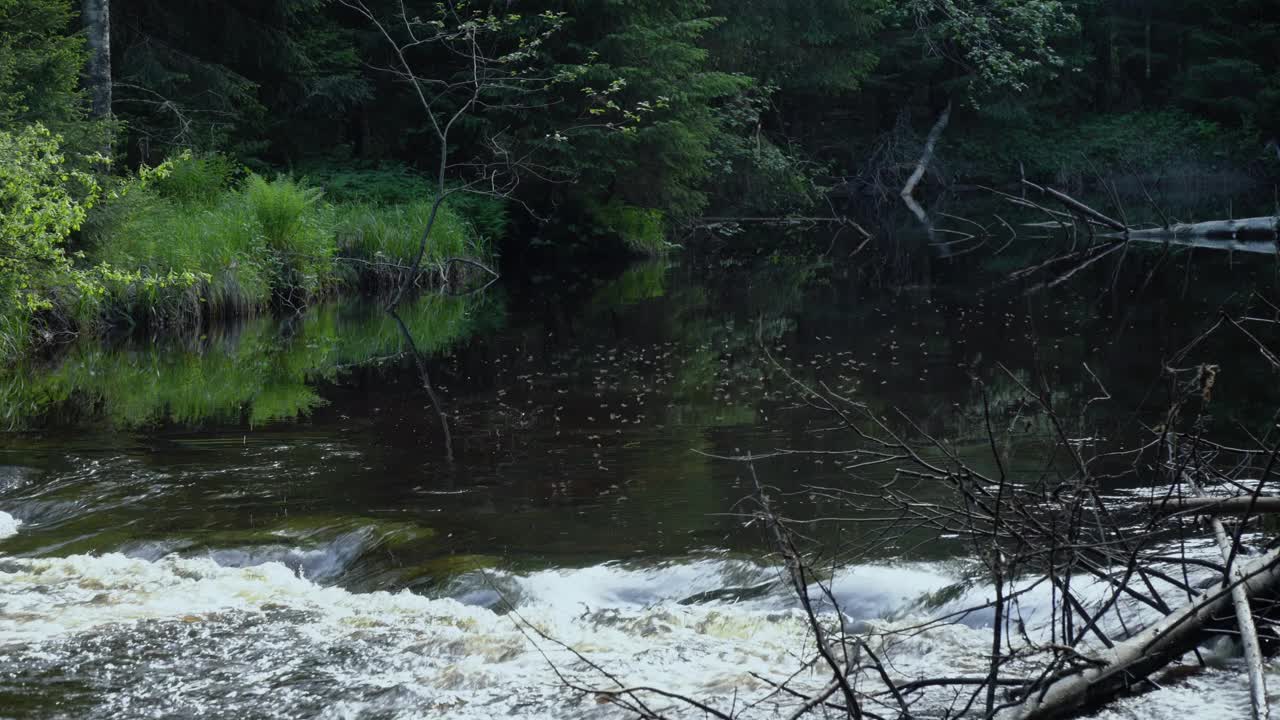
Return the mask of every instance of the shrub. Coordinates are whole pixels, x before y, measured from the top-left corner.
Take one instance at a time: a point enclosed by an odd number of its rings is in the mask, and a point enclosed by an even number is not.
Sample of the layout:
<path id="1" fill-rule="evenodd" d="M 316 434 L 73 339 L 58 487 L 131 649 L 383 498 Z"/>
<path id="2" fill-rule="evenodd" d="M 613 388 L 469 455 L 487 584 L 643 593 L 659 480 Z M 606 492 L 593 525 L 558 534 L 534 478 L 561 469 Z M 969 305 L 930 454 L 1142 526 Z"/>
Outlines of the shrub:
<path id="1" fill-rule="evenodd" d="M 16 133 L 0 131 L 0 358 L 20 351 L 27 342 L 30 322 L 36 314 L 55 310 L 58 296 L 95 296 L 99 289 L 92 277 L 75 269 L 65 247 L 69 235 L 80 228 L 99 193 L 98 185 L 92 177 L 69 167 L 60 149 L 60 139 L 42 126 L 34 125 Z"/>
<path id="2" fill-rule="evenodd" d="M 274 279 L 277 291 L 283 294 L 300 293 L 310 295 L 322 290 L 332 279 L 332 257 L 334 253 L 332 211 L 320 203 L 322 191 L 283 177 L 268 181 L 257 175 L 250 175 L 240 195 L 255 219 L 275 265 Z"/>
<path id="3" fill-rule="evenodd" d="M 485 241 L 493 243 L 502 238 L 507 231 L 509 219 L 506 203 L 501 199 L 491 196 L 467 192 L 458 192 L 449 196 L 446 206 L 470 224 L 472 232 Z"/>
<path id="4" fill-rule="evenodd" d="M 215 202 L 230 185 L 238 169 L 232 160 L 221 154 L 211 154 L 195 156 L 187 152 L 167 162 L 168 170 L 154 182 L 159 196 L 184 203 L 205 204 Z"/>
<path id="5" fill-rule="evenodd" d="M 1173 110 L 1091 116 L 1065 124 L 1050 120 L 1027 126 L 992 123 L 946 142 L 951 149 L 947 154 L 957 161 L 955 168 L 968 176 L 1006 178 L 1022 166 L 1029 178 L 1052 178 L 1055 182 L 1076 184 L 1096 173 L 1130 172 L 1160 174 L 1185 169 L 1201 171 L 1225 165 L 1242 166 L 1240 155 L 1247 144 L 1243 138 L 1216 123 Z"/>
<path id="6" fill-rule="evenodd" d="M 812 177 L 820 168 L 804 161 L 790 148 L 776 144 L 760 131 L 763 116 L 771 107 L 771 92 L 777 88 L 754 88 L 724 102 L 716 111 L 724 130 L 715 135 L 712 141 L 713 157 L 708 163 L 714 190 L 713 205 L 727 214 L 772 216 L 811 209 L 821 200 L 822 194 Z"/>
<path id="7" fill-rule="evenodd" d="M 307 168 L 306 175 L 309 180 L 324 189 L 326 199 L 337 205 L 379 206 L 412 205 L 430 202 L 436 193 L 433 180 L 402 165 L 388 165 L 365 169 L 335 168 L 324 165 L 314 165 Z M 502 199 L 476 193 L 458 192 L 449 197 L 447 203 L 450 210 L 469 223 L 475 233 L 491 241 L 500 238 L 507 229 L 508 219 L 506 204 Z"/>

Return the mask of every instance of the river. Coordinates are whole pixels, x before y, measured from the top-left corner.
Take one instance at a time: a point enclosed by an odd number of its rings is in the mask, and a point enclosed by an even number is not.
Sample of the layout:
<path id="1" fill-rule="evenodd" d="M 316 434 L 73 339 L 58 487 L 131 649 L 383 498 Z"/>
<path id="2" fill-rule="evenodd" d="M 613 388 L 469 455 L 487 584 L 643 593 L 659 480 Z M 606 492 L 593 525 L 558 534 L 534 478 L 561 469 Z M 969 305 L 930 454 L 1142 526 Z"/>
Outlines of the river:
<path id="1" fill-rule="evenodd" d="M 1251 289 L 1274 290 L 1275 257 L 1232 249 L 1132 246 L 1071 273 L 1016 276 L 1046 252 L 1040 241 L 961 254 L 920 244 L 873 257 L 845 241 L 752 258 L 680 256 L 614 269 L 553 266 L 515 274 L 478 294 L 416 298 L 401 315 L 424 361 L 419 366 L 394 321 L 370 302 L 332 301 L 288 317 L 263 317 L 175 337 L 90 340 L 0 374 L 5 433 L 0 435 L 0 716 L 18 718 L 214 717 L 257 718 L 554 718 L 622 716 L 596 696 L 568 691 L 553 667 L 585 687 L 609 687 L 609 680 L 582 658 L 630 684 L 660 687 L 739 709 L 760 700 L 745 717 L 774 717 L 790 706 L 762 680 L 796 673 L 807 630 L 759 529 L 743 516 L 751 482 L 746 464 L 712 457 L 803 450 L 758 461 L 754 471 L 781 490 L 789 514 L 819 516 L 823 502 L 798 491 L 813 485 L 872 486 L 881 471 L 851 473 L 846 433 L 803 401 L 790 378 L 826 384 L 888 413 L 891 409 L 986 463 L 979 377 L 1017 439 L 1008 452 L 1012 473 L 1040 473 L 1049 431 L 1014 380 L 1043 376 L 1064 409 L 1101 442 L 1123 443 L 1136 419 L 1154 417 L 1161 359 L 1188 342 L 1224 307 L 1248 307 Z M 834 593 L 848 619 L 882 627 L 915 622 L 963 596 L 980 596 L 965 546 L 908 534 L 899 545 L 835 570 Z M 1228 657 L 1217 667 L 1112 707 L 1106 717 L 1229 717 L 1246 702 L 1247 684 Z M 1265 427 L 1279 399 L 1274 377 L 1247 343 L 1224 337 L 1205 350 L 1221 365 L 1222 422 Z M 974 617 L 903 641 L 894 651 L 894 671 L 905 677 L 985 672 L 983 617 Z M 799 686 L 822 687 L 828 678 L 813 672 Z M 1110 399 L 1089 406 L 1100 384 Z"/>

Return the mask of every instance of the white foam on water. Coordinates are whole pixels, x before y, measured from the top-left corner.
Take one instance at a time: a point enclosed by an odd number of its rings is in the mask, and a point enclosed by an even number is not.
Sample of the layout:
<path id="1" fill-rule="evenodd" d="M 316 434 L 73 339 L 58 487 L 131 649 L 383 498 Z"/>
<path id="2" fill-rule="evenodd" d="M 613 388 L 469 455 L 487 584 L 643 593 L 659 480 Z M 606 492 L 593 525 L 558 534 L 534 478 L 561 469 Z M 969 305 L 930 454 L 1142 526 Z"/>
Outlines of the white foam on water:
<path id="1" fill-rule="evenodd" d="M 948 575 L 946 569 L 936 564 L 917 563 L 910 565 L 866 565 L 845 569 L 836 574 L 830 585 L 831 593 L 843 613 L 856 619 L 871 619 L 888 616 L 910 605 L 925 595 L 937 592 L 955 583 L 956 579 Z"/>
<path id="2" fill-rule="evenodd" d="M 7 538 L 17 534 L 22 521 L 15 518 L 7 512 L 0 511 L 0 539 Z"/>
<path id="3" fill-rule="evenodd" d="M 610 682 L 563 648 L 539 636 L 538 631 L 568 645 L 626 681 L 724 701 L 768 693 L 769 688 L 750 673 L 777 678 L 795 672 L 809 633 L 801 614 L 776 602 L 679 604 L 687 596 L 731 585 L 749 585 L 771 577 L 772 571 L 743 561 L 706 560 L 641 568 L 612 564 L 573 570 L 550 570 L 513 578 L 521 586 L 519 615 L 536 629 L 521 630 L 516 617 L 446 599 L 434 599 L 408 593 L 358 593 L 317 585 L 276 562 L 232 569 L 205 558 L 168 557 L 151 561 L 114 554 L 50 559 L 0 559 L 0 644 L 12 663 L 70 673 L 79 681 L 103 671 L 113 677 L 114 692 L 102 694 L 102 716 L 121 711 L 121 703 L 163 712 L 232 714 L 252 708 L 256 691 L 269 690 L 276 717 L 299 716 L 320 705 L 334 718 L 377 709 L 406 717 L 595 717 L 611 709 L 563 689 L 547 660 L 586 687 L 610 687 Z M 821 673 L 797 679 L 797 688 L 820 687 L 825 681 Z M 225 685 L 211 681 L 228 665 L 236 669 Z"/>
<path id="4" fill-rule="evenodd" d="M 565 689 L 548 661 L 576 685 L 609 689 L 611 681 L 539 632 L 570 646 L 629 685 L 657 687 L 695 697 L 728 710 L 771 694 L 771 688 L 756 677 L 786 678 L 812 653 L 806 619 L 778 593 L 740 601 L 702 598 L 689 605 L 680 601 L 707 591 L 750 586 L 775 576 L 775 571 L 746 561 L 711 559 L 648 566 L 613 564 L 508 576 L 519 588 L 519 617 L 533 626 L 522 630 L 517 617 L 443 598 L 388 592 L 359 593 L 318 585 L 275 561 L 249 567 L 224 567 L 210 558 L 167 557 L 152 561 L 115 554 L 48 559 L 0 558 L 0 676 L 9 676 L 4 689 L 38 697 L 52 677 L 94 689 L 89 717 L 198 716 L 460 718 L 589 718 L 622 716 L 615 707 Z M 978 626 L 948 625 L 885 640 L 877 648 L 900 678 L 985 674 L 989 630 Z M 855 568 L 835 584 L 839 601 L 892 610 L 954 581 L 933 566 Z M 1107 717 L 1182 718 L 1178 688 L 1118 704 Z M 793 700 L 781 695 L 741 716 L 747 718 L 784 717 Z M 792 681 L 798 692 L 814 691 L 828 682 L 826 673 L 807 671 Z M 922 618 L 900 617 L 867 622 L 871 634 L 911 626 Z M 701 713 L 649 698 L 672 717 L 702 717 Z M 1216 675 L 1195 680 L 1213 685 Z"/>
<path id="5" fill-rule="evenodd" d="M 606 608 L 641 608 L 659 605 L 674 605 L 704 593 L 730 588 L 744 588 L 770 582 L 776 577 L 775 572 L 752 562 L 737 560 L 704 559 L 684 562 L 672 562 L 644 566 L 621 563 L 610 563 L 583 568 L 550 569 L 523 575 L 508 575 L 518 587 L 521 597 L 532 603 L 553 604 L 571 613 L 580 614 L 584 611 Z"/>

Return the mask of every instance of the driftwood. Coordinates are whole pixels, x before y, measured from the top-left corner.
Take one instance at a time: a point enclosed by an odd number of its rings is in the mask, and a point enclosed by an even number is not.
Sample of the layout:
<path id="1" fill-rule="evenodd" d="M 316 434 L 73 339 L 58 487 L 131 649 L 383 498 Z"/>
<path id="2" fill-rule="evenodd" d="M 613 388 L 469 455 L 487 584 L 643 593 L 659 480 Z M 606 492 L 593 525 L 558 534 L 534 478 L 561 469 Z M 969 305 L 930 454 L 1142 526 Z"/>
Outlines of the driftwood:
<path id="1" fill-rule="evenodd" d="M 1128 232 L 1129 228 L 1124 224 L 1077 200 L 1062 192 L 1050 187 L 1042 187 L 1024 179 L 1022 182 L 1028 186 L 1045 192 L 1072 210 L 1088 218 L 1119 232 Z"/>
<path id="2" fill-rule="evenodd" d="M 778 491 L 761 483 L 750 465 L 757 511 L 742 514 L 745 523 L 767 531 L 810 628 L 797 673 L 776 682 L 761 677 L 774 690 L 746 707 L 784 696 L 798 703 L 789 717 L 899 718 L 930 717 L 1036 720 L 1063 720 L 1100 709 L 1118 697 L 1158 687 L 1156 675 L 1168 667 L 1185 670 L 1199 643 L 1225 635 L 1242 639 L 1254 720 L 1269 718 L 1259 629 L 1271 625 L 1280 603 L 1280 558 L 1271 524 L 1257 522 L 1264 513 L 1280 513 L 1280 493 L 1263 494 L 1280 462 L 1280 447 L 1243 447 L 1203 436 L 1210 391 L 1225 392 L 1216 363 L 1188 361 L 1191 351 L 1220 329 L 1239 328 L 1270 361 L 1275 357 L 1240 321 L 1280 324 L 1278 320 L 1246 316 L 1239 321 L 1224 312 L 1218 322 L 1160 364 L 1170 379 L 1171 404 L 1153 440 L 1120 452 L 1075 440 L 1095 426 L 1085 415 L 1090 405 L 1113 398 L 1095 371 L 1084 366 L 1101 393 L 1086 400 L 1078 415 L 1063 413 L 1044 377 L 1027 379 L 996 362 L 1010 383 L 1018 413 L 1042 412 L 1061 455 L 1060 472 L 1011 478 L 1007 461 L 1013 430 L 992 407 L 988 383 L 975 377 L 990 460 L 981 466 L 899 410 L 893 416 L 823 384 L 807 385 L 779 363 L 761 338 L 762 354 L 808 405 L 848 432 L 853 447 L 848 450 L 777 450 L 772 454 L 813 453 L 845 455 L 845 470 L 870 482 L 805 486 L 809 499 L 823 507 L 823 517 L 787 520 L 768 497 Z M 840 568 L 883 559 L 886 550 L 929 542 L 931 535 L 972 546 L 980 595 L 934 594 L 940 614 L 920 622 L 861 626 L 846 615 L 830 585 Z M 924 678 L 895 663 L 896 640 L 957 623 L 990 627 L 990 643 L 968 673 Z M 1106 484 L 1123 477 L 1166 488 L 1147 500 L 1104 493 Z M 1120 239 L 1071 250 L 1077 269 L 1129 245 Z M 1129 470 L 1120 475 L 1097 475 L 1097 465 L 1111 469 L 1117 456 L 1127 456 Z M 1102 221 L 1074 207 L 1069 222 L 1102 225 Z M 1212 540 L 1219 552 L 1207 557 L 1198 550 L 1197 536 Z M 719 458 L 753 463 L 770 456 L 748 456 Z M 852 539 L 832 545 L 833 529 Z M 805 691 L 791 682 L 806 673 Z M 1170 472 L 1152 478 L 1151 466 Z M 1280 304 L 1257 297 L 1279 313 Z M 860 532 L 844 533 L 855 522 Z"/>
<path id="3" fill-rule="evenodd" d="M 1155 235 L 1151 236 L 1135 235 L 1128 239 L 1138 242 L 1208 249 L 1221 251 L 1275 255 L 1277 251 L 1277 240 L 1273 239 L 1257 240 L 1245 240 L 1186 237 L 1176 237 Z"/>
<path id="4" fill-rule="evenodd" d="M 1135 238 L 1163 238 L 1167 237 L 1188 238 L 1257 240 L 1276 239 L 1280 230 L 1280 216 L 1269 216 L 1227 220 L 1223 220 L 1184 224 L 1175 224 L 1167 229 L 1161 228 L 1135 230 L 1130 228 L 1127 232 L 1129 236 Z"/>
<path id="5" fill-rule="evenodd" d="M 1280 513 L 1280 497 L 1272 496 L 1263 496 L 1255 499 L 1248 496 L 1237 496 L 1228 498 L 1200 497 L 1190 497 L 1161 499 L 1155 503 L 1157 510 L 1168 513 L 1187 512 L 1195 514 L 1233 515 L 1244 515 Z"/>
<path id="6" fill-rule="evenodd" d="M 1018 720 L 1050 720 L 1069 716 L 1082 709 L 1102 704 L 1129 688 L 1141 685 L 1145 678 L 1193 650 L 1215 618 L 1231 608 L 1234 588 L 1241 587 L 1244 598 L 1249 599 L 1271 593 L 1280 585 L 1280 550 L 1274 550 L 1239 569 L 1228 587 L 1217 586 L 1195 598 L 1192 602 L 1124 642 L 1092 655 L 1098 664 L 1031 694 L 1017 712 Z"/>
<path id="7" fill-rule="evenodd" d="M 1144 240 L 1201 240 L 1280 241 L 1280 215 L 1189 223 L 1181 223 L 1155 228 L 1134 228 L 1099 211 L 1061 191 L 1023 179 L 1022 183 L 1057 200 L 1073 214 L 1083 218 L 1089 224 L 1107 227 L 1120 237 Z M 1036 226 L 1044 226 L 1048 223 L 1037 223 Z"/>
<path id="8" fill-rule="evenodd" d="M 1224 583 L 1230 582 L 1232 603 L 1236 618 L 1251 687 L 1251 708 L 1254 720 L 1269 720 L 1270 714 L 1263 665 L 1263 656 L 1249 598 L 1245 590 L 1244 578 L 1238 565 L 1227 567 L 1227 573 Z M 1235 553 L 1233 542 L 1227 534 L 1223 523 L 1215 517 L 1211 519 L 1211 525 L 1225 563 L 1231 563 Z"/>
<path id="9" fill-rule="evenodd" d="M 1238 564 L 1232 563 L 1236 558 L 1236 546 L 1228 534 L 1221 520 L 1214 515 L 1209 521 L 1225 565 L 1223 585 L 1229 587 L 1251 688 L 1251 708 L 1253 720 L 1269 720 L 1270 714 L 1263 668 L 1263 656 L 1251 607 L 1245 590 L 1244 579 Z M 1186 485 L 1200 498 L 1206 497 L 1203 490 L 1191 475 L 1184 472 L 1182 476 Z M 1257 500 L 1253 496 L 1239 499 Z"/>
<path id="10" fill-rule="evenodd" d="M 935 147 L 942 134 L 949 122 L 952 107 L 949 101 L 927 136 L 924 149 L 915 169 L 906 182 L 901 192 L 902 198 L 909 198 L 927 170 L 933 158 Z"/>

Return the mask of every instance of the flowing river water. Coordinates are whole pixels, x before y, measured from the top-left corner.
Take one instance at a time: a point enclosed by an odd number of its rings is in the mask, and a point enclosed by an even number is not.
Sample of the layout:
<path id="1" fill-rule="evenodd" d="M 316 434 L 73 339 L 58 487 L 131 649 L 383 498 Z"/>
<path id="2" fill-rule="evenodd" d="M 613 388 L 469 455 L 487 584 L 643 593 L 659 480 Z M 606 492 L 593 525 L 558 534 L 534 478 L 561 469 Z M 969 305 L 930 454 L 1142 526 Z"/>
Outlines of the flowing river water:
<path id="1" fill-rule="evenodd" d="M 770 694 L 764 678 L 786 678 L 799 670 L 808 630 L 760 533 L 741 513 L 752 483 L 744 465 L 711 456 L 847 448 L 851 438 L 803 401 L 779 367 L 804 382 L 823 382 L 887 412 L 893 409 L 986 464 L 977 376 L 986 381 L 997 416 L 1019 436 L 1008 456 L 1012 473 L 1042 472 L 1047 429 L 1010 378 L 1043 375 L 1064 406 L 1110 443 L 1153 411 L 1161 359 L 1193 338 L 1224 306 L 1245 307 L 1253 289 L 1274 290 L 1275 256 L 1241 249 L 1134 246 L 1071 274 L 1009 280 L 1015 270 L 1035 265 L 1038 250 L 987 251 L 948 258 L 925 246 L 873 262 L 835 242 L 825 255 L 786 254 L 744 262 L 678 257 L 619 270 L 527 271 L 477 295 L 414 300 L 401 316 L 425 362 L 415 362 L 396 323 L 373 305 L 335 301 L 287 318 L 264 317 L 179 338 L 84 342 L 0 375 L 5 433 L 0 436 L 0 718 L 559 718 L 620 716 L 618 708 L 565 688 L 558 671 L 588 687 L 610 686 L 584 659 L 630 684 L 659 687 L 739 709 Z M 962 545 L 909 535 L 881 556 L 836 569 L 832 589 L 848 620 L 880 627 L 911 623 L 984 592 Z M 1107 717 L 1234 717 L 1248 686 L 1227 656 L 1217 667 L 1111 707 Z M 903 678 L 984 673 L 989 619 L 972 615 L 960 623 L 912 636 L 893 648 L 893 670 Z M 1274 376 L 1250 345 L 1227 338 L 1205 350 L 1221 367 L 1222 402 L 1239 426 L 1265 426 L 1278 403 Z M 809 453 L 770 457 L 754 466 L 762 479 L 783 489 L 875 482 L 864 472 L 853 475 L 840 455 Z M 786 499 L 788 513 L 821 515 L 821 501 L 801 494 Z M 786 715 L 789 699 L 775 694 L 746 716 Z M 796 687 L 821 688 L 828 678 L 811 672 Z M 1100 382 L 1111 399 L 1087 408 Z"/>

